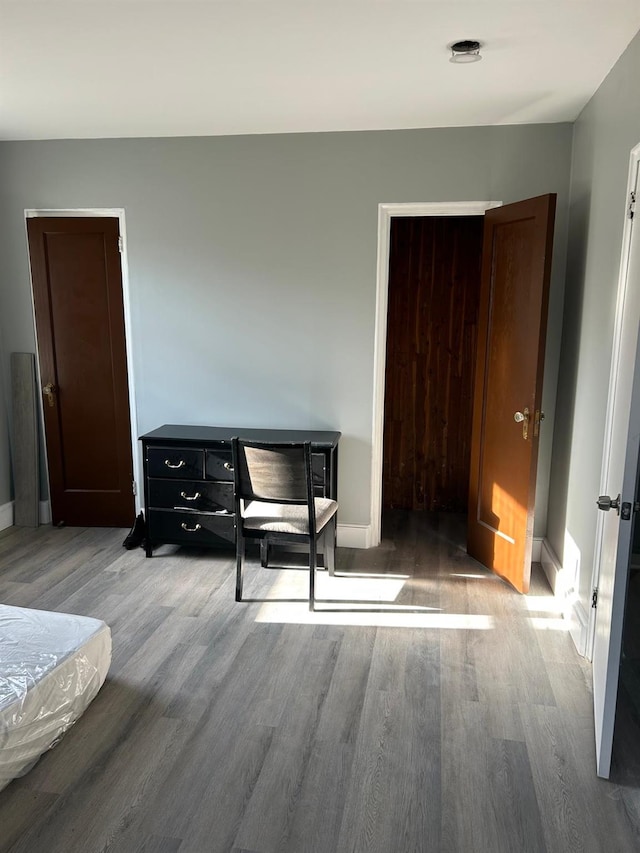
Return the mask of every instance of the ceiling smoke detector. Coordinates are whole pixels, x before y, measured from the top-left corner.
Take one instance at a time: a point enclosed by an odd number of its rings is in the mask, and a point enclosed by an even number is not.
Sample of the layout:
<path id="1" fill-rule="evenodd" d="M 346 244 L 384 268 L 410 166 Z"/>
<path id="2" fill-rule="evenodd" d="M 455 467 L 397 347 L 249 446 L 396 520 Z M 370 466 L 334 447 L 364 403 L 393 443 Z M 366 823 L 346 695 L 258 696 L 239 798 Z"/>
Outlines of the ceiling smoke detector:
<path id="1" fill-rule="evenodd" d="M 451 55 L 449 62 L 460 64 L 465 64 L 479 61 L 483 58 L 480 54 L 481 45 L 479 41 L 471 40 L 461 40 L 450 45 Z"/>

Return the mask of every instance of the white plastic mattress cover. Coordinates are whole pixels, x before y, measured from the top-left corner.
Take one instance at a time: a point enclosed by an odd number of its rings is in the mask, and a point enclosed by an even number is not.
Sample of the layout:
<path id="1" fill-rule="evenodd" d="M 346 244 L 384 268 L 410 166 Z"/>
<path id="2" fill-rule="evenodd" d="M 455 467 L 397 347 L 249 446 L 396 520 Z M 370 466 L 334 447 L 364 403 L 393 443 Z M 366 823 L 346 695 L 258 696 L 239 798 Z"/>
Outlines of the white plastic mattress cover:
<path id="1" fill-rule="evenodd" d="M 81 715 L 96 695 L 104 682 L 111 660 L 111 631 L 105 623 L 96 618 L 9 606 L 0 604 L 0 791 L 13 779 L 26 773 L 44 752 L 55 744 L 62 735 Z"/>

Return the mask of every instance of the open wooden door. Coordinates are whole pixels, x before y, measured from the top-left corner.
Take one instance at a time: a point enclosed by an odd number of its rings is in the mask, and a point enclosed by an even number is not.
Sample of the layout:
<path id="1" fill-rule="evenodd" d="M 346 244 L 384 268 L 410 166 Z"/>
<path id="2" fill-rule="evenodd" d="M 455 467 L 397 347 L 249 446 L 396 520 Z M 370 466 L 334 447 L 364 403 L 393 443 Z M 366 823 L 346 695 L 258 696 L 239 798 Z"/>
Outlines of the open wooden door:
<path id="1" fill-rule="evenodd" d="M 41 379 L 53 524 L 129 527 L 134 521 L 133 469 L 118 219 L 106 217 L 30 218 L 27 223 Z"/>
<path id="2" fill-rule="evenodd" d="M 551 194 L 489 210 L 485 215 L 479 325 L 473 415 L 468 523 L 468 553 L 524 593 L 529 590 L 538 448 L 549 285 L 556 196 Z"/>

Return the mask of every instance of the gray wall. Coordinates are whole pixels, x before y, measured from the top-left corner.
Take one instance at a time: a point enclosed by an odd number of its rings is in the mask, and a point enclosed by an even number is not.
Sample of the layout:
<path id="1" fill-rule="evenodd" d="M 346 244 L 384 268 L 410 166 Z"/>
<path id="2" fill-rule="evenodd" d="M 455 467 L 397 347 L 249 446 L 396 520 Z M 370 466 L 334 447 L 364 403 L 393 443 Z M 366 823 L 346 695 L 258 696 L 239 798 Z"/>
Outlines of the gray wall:
<path id="1" fill-rule="evenodd" d="M 595 500 L 599 492 L 616 300 L 625 210 L 630 151 L 640 140 L 640 118 L 638 87 L 640 76 L 640 36 L 636 36 L 580 116 L 574 127 L 574 138 L 565 314 L 550 494 L 548 536 L 565 569 L 574 574 L 580 602 L 588 610 L 594 555 L 596 515 Z"/>
<path id="2" fill-rule="evenodd" d="M 126 210 L 138 427 L 143 432 L 167 422 L 334 428 L 342 430 L 339 491 L 342 523 L 369 524 L 374 326 L 378 203 L 497 199 L 506 202 L 553 191 L 559 194 L 545 388 L 546 430 L 542 440 L 536 536 L 544 533 L 563 296 L 571 141 L 571 125 L 554 125 L 239 137 L 21 142 L 0 144 L 0 304 L 5 351 L 33 350 L 34 342 L 23 210 L 29 208 L 122 207 Z"/>

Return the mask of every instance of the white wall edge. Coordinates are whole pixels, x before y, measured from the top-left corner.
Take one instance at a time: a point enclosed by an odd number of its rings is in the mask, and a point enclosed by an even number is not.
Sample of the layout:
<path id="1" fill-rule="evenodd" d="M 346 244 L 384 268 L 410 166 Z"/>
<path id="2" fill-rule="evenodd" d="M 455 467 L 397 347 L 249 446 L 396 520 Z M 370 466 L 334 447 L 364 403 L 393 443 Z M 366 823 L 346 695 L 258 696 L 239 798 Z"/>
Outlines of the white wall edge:
<path id="1" fill-rule="evenodd" d="M 14 502 L 11 501 L 3 505 L 0 505 L 0 530 L 3 530 L 13 526 L 14 518 Z"/>
<path id="2" fill-rule="evenodd" d="M 338 547 L 365 549 L 372 547 L 371 542 L 371 525 L 337 524 L 337 543 Z"/>
<path id="3" fill-rule="evenodd" d="M 394 203 L 379 203 L 378 210 L 377 273 L 376 294 L 373 381 L 371 485 L 370 533 L 370 547 L 378 545 L 381 539 L 382 494 L 384 414 L 384 393 L 385 379 L 390 233 L 392 217 L 483 215 L 489 209 L 501 206 L 502 201 L 462 201 L 458 202 Z"/>
<path id="4" fill-rule="evenodd" d="M 50 524 L 52 520 L 51 511 L 51 507 L 49 499 L 44 501 L 40 501 L 39 506 L 39 521 L 41 525 Z"/>

